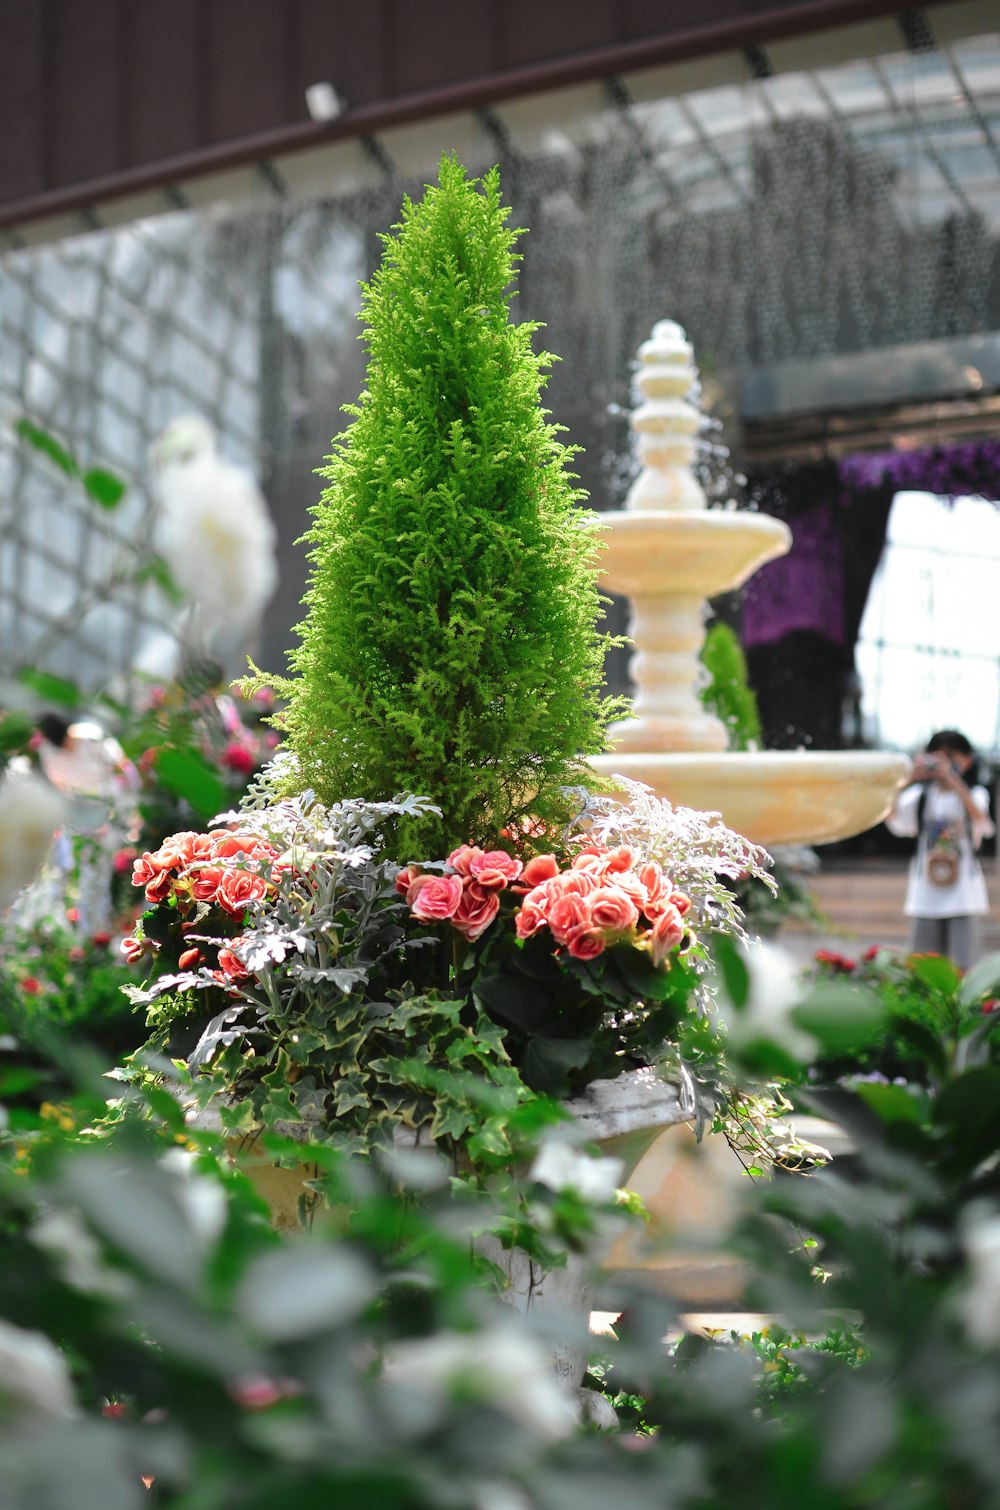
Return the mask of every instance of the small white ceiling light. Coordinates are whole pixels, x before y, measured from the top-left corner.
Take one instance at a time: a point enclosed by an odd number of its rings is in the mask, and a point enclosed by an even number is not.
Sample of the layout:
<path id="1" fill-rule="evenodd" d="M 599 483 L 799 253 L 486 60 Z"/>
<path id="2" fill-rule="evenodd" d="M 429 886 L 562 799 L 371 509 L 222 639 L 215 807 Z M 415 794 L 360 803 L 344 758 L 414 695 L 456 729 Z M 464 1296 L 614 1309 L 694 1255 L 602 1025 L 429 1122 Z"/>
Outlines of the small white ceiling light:
<path id="1" fill-rule="evenodd" d="M 330 81 L 321 81 L 308 86 L 305 91 L 305 99 L 310 117 L 316 122 L 328 122 L 336 120 L 343 112 L 345 104 Z"/>

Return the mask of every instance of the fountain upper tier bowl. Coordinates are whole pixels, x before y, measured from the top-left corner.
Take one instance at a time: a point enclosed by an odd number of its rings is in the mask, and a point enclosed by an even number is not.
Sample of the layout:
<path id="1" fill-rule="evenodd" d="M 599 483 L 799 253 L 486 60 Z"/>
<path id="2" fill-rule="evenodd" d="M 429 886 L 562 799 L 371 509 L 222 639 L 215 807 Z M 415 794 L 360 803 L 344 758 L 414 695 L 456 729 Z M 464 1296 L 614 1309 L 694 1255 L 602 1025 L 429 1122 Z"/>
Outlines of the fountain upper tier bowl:
<path id="1" fill-rule="evenodd" d="M 599 516 L 606 544 L 599 564 L 609 590 L 632 597 L 659 596 L 667 589 L 671 595 L 690 595 L 703 599 L 740 586 L 762 563 L 786 554 L 792 537 L 786 524 L 766 514 L 743 511 L 696 511 L 674 512 L 631 509 Z"/>

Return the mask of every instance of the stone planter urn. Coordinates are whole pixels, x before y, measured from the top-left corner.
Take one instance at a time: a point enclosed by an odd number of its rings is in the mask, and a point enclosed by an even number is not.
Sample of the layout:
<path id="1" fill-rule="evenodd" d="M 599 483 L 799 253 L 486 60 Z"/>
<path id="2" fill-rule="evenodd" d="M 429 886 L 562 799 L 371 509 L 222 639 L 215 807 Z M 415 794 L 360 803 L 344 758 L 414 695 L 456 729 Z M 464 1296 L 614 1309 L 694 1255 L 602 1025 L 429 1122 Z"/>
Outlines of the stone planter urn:
<path id="1" fill-rule="evenodd" d="M 604 1428 L 615 1425 L 613 1408 L 602 1396 L 581 1387 L 587 1365 L 592 1285 L 605 1253 L 568 1254 L 565 1266 L 546 1271 L 519 1248 L 505 1249 L 496 1238 L 488 1237 L 479 1240 L 479 1249 L 505 1276 L 504 1300 L 522 1313 L 542 1314 L 559 1338 L 551 1350 L 556 1375 L 577 1397 L 582 1418 Z M 654 1069 L 636 1069 L 612 1080 L 596 1080 L 581 1094 L 564 1104 L 588 1139 L 599 1147 L 602 1156 L 621 1161 L 620 1186 L 628 1187 L 634 1170 L 667 1127 L 690 1122 L 696 1109 L 689 1087 L 662 1079 Z"/>
<path id="2" fill-rule="evenodd" d="M 565 1266 L 545 1271 L 522 1250 L 504 1248 L 496 1237 L 479 1238 L 477 1248 L 505 1277 L 502 1299 L 522 1314 L 542 1315 L 556 1339 L 552 1347 L 553 1367 L 558 1378 L 577 1396 L 582 1418 L 604 1427 L 614 1425 L 614 1412 L 604 1398 L 580 1386 L 587 1366 L 591 1288 L 605 1253 L 569 1254 Z M 693 1097 L 687 1085 L 664 1080 L 653 1068 L 632 1070 L 612 1080 L 596 1080 L 580 1095 L 564 1103 L 589 1143 L 596 1144 L 602 1156 L 620 1161 L 618 1184 L 627 1187 L 634 1171 L 665 1128 L 690 1122 L 696 1113 Z M 320 1171 L 305 1158 L 296 1167 L 279 1167 L 273 1163 L 254 1137 L 228 1139 L 228 1147 L 271 1210 L 273 1224 L 278 1231 L 293 1232 L 301 1228 L 304 1211 L 308 1216 L 308 1181 Z M 222 1132 L 218 1112 L 210 1106 L 191 1119 L 194 1126 Z M 283 1134 L 307 1140 L 309 1124 L 290 1124 L 279 1129 Z M 396 1140 L 404 1147 L 420 1143 L 419 1132 L 400 1131 Z"/>

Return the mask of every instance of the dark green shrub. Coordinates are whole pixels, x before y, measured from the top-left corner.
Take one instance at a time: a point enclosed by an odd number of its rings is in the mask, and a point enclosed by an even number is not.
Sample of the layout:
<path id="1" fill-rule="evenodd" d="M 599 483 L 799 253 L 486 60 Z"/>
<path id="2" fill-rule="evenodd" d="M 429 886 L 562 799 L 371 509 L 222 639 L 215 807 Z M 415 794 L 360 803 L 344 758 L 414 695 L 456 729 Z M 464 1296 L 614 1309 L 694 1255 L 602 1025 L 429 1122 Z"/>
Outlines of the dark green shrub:
<path id="1" fill-rule="evenodd" d="M 762 748 L 762 736 L 756 697 L 749 683 L 745 658 L 739 639 L 731 627 L 723 621 L 717 619 L 708 630 L 701 654 L 701 659 L 709 678 L 701 693 L 702 704 L 725 724 L 731 749 L 742 751 Z"/>

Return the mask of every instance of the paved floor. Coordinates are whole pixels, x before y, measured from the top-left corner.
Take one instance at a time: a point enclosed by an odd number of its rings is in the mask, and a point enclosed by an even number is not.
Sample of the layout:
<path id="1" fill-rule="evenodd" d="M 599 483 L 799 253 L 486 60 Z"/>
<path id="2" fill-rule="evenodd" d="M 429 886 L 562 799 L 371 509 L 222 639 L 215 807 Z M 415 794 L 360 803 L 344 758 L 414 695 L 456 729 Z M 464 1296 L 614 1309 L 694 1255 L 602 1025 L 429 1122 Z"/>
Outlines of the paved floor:
<path id="1" fill-rule="evenodd" d="M 905 949 L 908 935 L 908 920 L 902 915 L 906 885 L 906 862 L 871 858 L 824 860 L 822 849 L 818 850 L 822 867 L 808 885 L 823 921 L 820 925 L 786 924 L 778 938 L 781 945 L 805 960 L 818 948 L 830 948 L 854 957 L 875 943 Z M 1000 951 L 1000 880 L 994 859 L 983 863 L 992 904 L 990 917 L 984 919 L 983 936 L 984 952 Z"/>

